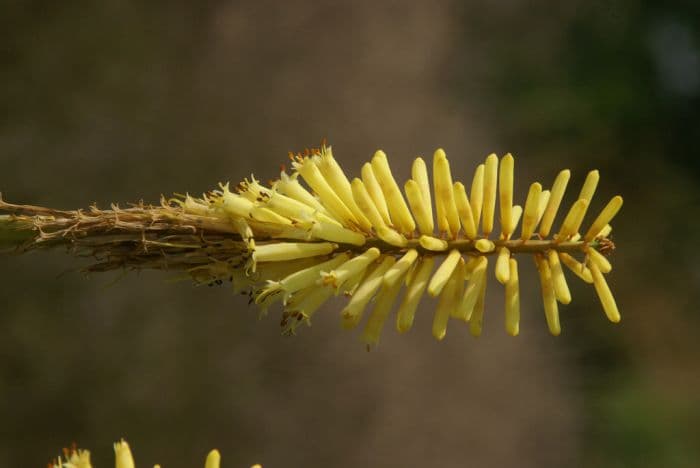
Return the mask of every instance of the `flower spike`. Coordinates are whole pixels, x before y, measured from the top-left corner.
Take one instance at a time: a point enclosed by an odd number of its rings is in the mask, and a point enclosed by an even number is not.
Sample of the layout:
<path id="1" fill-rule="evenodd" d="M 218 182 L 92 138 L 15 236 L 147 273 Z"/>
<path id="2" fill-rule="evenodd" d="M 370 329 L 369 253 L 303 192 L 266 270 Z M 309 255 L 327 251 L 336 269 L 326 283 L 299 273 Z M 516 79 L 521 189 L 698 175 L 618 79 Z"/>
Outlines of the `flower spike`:
<path id="1" fill-rule="evenodd" d="M 141 203 L 125 208 L 64 211 L 0 202 L 0 230 L 12 230 L 18 244 L 10 244 L 21 251 L 68 244 L 76 254 L 89 254 L 98 260 L 86 270 L 159 269 L 185 272 L 198 284 L 216 285 L 231 282 L 236 291 L 245 291 L 263 312 L 278 304 L 282 309 L 281 327 L 285 333 L 294 334 L 335 295 L 348 297 L 340 315 L 343 328 L 354 329 L 365 319 L 360 338 L 369 346 L 378 344 L 385 323 L 396 307 L 395 328 L 402 333 L 411 329 L 419 302 L 425 295 L 437 300 L 432 325 L 432 336 L 442 341 L 451 323 L 469 322 L 469 332 L 476 337 L 482 333 L 488 280 L 489 257 L 493 256 L 494 274 L 505 290 L 505 331 L 514 337 L 520 333 L 520 282 L 517 256 L 532 255 L 538 271 L 547 326 L 553 335 L 561 334 L 559 306 L 572 300 L 563 266 L 586 283 L 593 285 L 609 321 L 618 322 L 621 316 L 604 275 L 613 269 L 608 257 L 614 249 L 611 222 L 622 206 L 622 197 L 614 196 L 586 229 L 580 229 L 601 177 L 596 169 L 588 174 L 577 199 L 566 211 L 558 231 L 552 231 L 571 175 L 569 169 L 561 171 L 547 190 L 539 182 L 531 183 L 524 205 L 514 204 L 514 157 L 490 155 L 476 168 L 468 188 L 454 176 L 444 149 L 435 150 L 431 175 L 423 158 L 416 158 L 411 167 L 411 177 L 400 186 L 383 150 L 362 166 L 360 177 L 348 178 L 328 145 L 291 155 L 293 169 L 265 187 L 252 176 L 234 187 L 226 183 L 200 197 L 180 195 L 154 206 Z M 117 445 L 120 456 L 127 460 L 127 445 Z"/>

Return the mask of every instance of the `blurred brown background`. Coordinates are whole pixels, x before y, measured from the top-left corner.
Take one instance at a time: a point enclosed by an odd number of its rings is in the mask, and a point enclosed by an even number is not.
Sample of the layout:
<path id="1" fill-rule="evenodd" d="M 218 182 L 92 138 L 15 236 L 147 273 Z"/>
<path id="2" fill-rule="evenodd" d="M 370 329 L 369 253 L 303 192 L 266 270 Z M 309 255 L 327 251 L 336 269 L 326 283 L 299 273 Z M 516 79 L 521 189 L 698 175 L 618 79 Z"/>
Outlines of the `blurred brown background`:
<path id="1" fill-rule="evenodd" d="M 550 2 L 513 0 L 498 2 L 196 2 L 41 2 L 9 0 L 0 5 L 0 187 L 7 200 L 65 208 L 139 200 L 156 201 L 161 193 L 202 192 L 220 181 L 237 180 L 253 172 L 264 180 L 274 177 L 288 150 L 298 150 L 328 138 L 347 173 L 354 175 L 378 147 L 386 150 L 400 180 L 406 179 L 411 158 L 445 147 L 457 178 L 469 179 L 476 164 L 490 152 L 516 154 L 516 190 L 520 201 L 534 179 L 548 186 L 559 169 L 572 168 L 572 194 L 592 167 L 602 171 L 595 211 L 617 192 L 626 198 L 613 233 L 618 246 L 610 279 L 624 318 L 618 326 L 607 323 L 593 289 L 571 277 L 573 304 L 562 308 L 562 337 L 548 336 L 533 267 L 524 266 L 522 336 L 509 339 L 503 330 L 501 287 L 491 284 L 484 336 L 476 341 L 454 323 L 442 344 L 430 337 L 432 303 L 424 303 L 412 332 L 400 337 L 388 326 L 379 348 L 367 354 L 355 336 L 339 330 L 336 303 L 325 308 L 310 328 L 294 339 L 280 337 L 276 315 L 258 322 L 256 311 L 226 288 L 198 288 L 157 273 L 84 277 L 75 271 L 82 264 L 58 251 L 0 259 L 0 459 L 3 466 L 42 466 L 72 440 L 92 450 L 95 466 L 112 466 L 111 442 L 123 436 L 131 442 L 139 466 L 199 466 L 210 447 L 221 449 L 225 467 L 364 466 L 390 467 L 435 466 L 700 466 L 699 282 L 697 242 L 700 238 L 697 137 L 700 133 L 700 14 L 697 2 L 597 1 Z"/>

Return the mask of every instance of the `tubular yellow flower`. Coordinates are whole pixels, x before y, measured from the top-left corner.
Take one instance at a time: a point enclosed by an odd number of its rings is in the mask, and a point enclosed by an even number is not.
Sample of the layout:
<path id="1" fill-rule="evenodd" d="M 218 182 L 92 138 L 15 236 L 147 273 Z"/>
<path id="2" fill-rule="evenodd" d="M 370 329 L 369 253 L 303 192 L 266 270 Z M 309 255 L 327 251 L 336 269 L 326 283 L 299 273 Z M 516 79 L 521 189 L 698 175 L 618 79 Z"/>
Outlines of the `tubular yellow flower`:
<path id="1" fill-rule="evenodd" d="M 386 225 L 392 226 L 392 223 L 385 197 L 374 173 L 371 163 L 365 163 L 362 168 L 361 172 L 362 180 L 369 194 Z"/>
<path id="2" fill-rule="evenodd" d="M 421 259 L 420 263 L 417 267 L 408 285 L 407 291 L 399 307 L 397 315 L 397 328 L 399 332 L 407 332 L 412 326 L 416 309 L 426 289 L 433 270 L 435 261 L 434 257 L 428 256 Z"/>
<path id="3" fill-rule="evenodd" d="M 428 234 L 432 233 L 433 220 L 433 216 L 431 196 L 429 179 L 426 165 L 424 161 L 420 156 L 414 160 L 412 167 L 412 180 L 416 182 L 418 185 L 427 214 L 427 218 L 429 218 L 431 227 L 429 232 L 421 232 L 424 234 Z"/>
<path id="4" fill-rule="evenodd" d="M 549 330 L 552 335 L 557 336 L 561 333 L 558 308 L 554 290 L 552 276 L 549 264 L 542 256 L 536 254 L 535 259 L 540 278 L 542 295 L 545 311 L 545 315 Z"/>
<path id="5" fill-rule="evenodd" d="M 482 227 L 484 236 L 488 237 L 493 229 L 495 214 L 496 195 L 497 191 L 498 169 L 498 158 L 495 154 L 491 154 L 486 158 L 484 176 L 483 214 Z"/>
<path id="6" fill-rule="evenodd" d="M 513 219 L 512 213 L 513 199 L 514 171 L 514 158 L 509 152 L 501 159 L 499 174 L 499 194 L 500 206 L 501 224 L 502 236 L 507 237 L 513 233 L 514 227 L 512 223 Z"/>
<path id="7" fill-rule="evenodd" d="M 614 196 L 587 229 L 579 230 L 600 178 L 597 171 L 589 172 L 577 201 L 571 205 L 556 236 L 549 236 L 571 175 L 567 169 L 558 173 L 550 192 L 537 182 L 531 184 L 524 207 L 513 203 L 514 159 L 509 153 L 500 161 L 492 154 L 475 171 L 468 197 L 464 184 L 454 180 L 445 152 L 437 149 L 433 158 L 432 190 L 425 161 L 417 157 L 402 196 L 384 153 L 379 150 L 362 168 L 362 178 L 348 179 L 327 145 L 292 156 L 294 170 L 265 187 L 253 175 L 240 182 L 232 193 L 228 183 L 199 197 L 185 195 L 161 200 L 160 206 L 137 204 L 125 209 L 120 208 L 67 211 L 8 203 L 0 198 L 0 231 L 16 231 L 19 251 L 69 245 L 71 251 L 97 260 L 87 271 L 122 269 L 155 269 L 184 272 L 199 284 L 216 285 L 231 281 L 234 290 L 248 293 L 263 315 L 273 304 L 282 308 L 281 326 L 284 334 L 293 334 L 302 325 L 309 325 L 314 314 L 333 296 L 347 296 L 341 322 L 344 328 L 358 327 L 368 304 L 376 304 L 360 335 L 365 344 L 375 344 L 404 284 L 406 288 L 398 307 L 395 327 L 403 333 L 412 326 L 418 304 L 425 292 L 438 300 L 431 331 L 437 339 L 445 338 L 450 317 L 469 322 L 470 334 L 481 335 L 487 284 L 488 256 L 494 255 L 496 279 L 505 286 L 505 330 L 513 336 L 519 333 L 520 300 L 517 256 L 530 254 L 536 259 L 547 323 L 552 334 L 560 334 L 558 304 L 568 304 L 572 297 L 561 264 L 565 264 L 578 278 L 594 285 L 609 319 L 619 321 L 619 311 L 602 275 L 612 269 L 608 257 L 615 247 L 609 236 L 612 229 L 610 222 L 622 206 L 622 197 Z M 493 232 L 498 204 L 501 233 Z M 438 222 L 438 233 L 434 233 L 433 200 Z M 522 217 L 521 237 L 512 235 Z M 585 265 L 575 258 L 585 257 Z"/>
<path id="8" fill-rule="evenodd" d="M 542 191 L 542 185 L 536 182 L 531 185 L 528 194 L 526 201 L 523 217 L 521 240 L 529 240 L 536 229 L 536 225 L 538 216 L 539 199 Z"/>
<path id="9" fill-rule="evenodd" d="M 205 468 L 220 468 L 220 464 L 221 456 L 218 450 L 214 450 L 210 451 L 205 461 Z"/>
<path id="10" fill-rule="evenodd" d="M 551 250 L 547 252 L 547 259 L 549 263 L 556 300 L 563 304 L 569 304 L 571 301 L 571 297 L 567 282 L 566 281 L 561 264 L 558 252 Z"/>
<path id="11" fill-rule="evenodd" d="M 470 196 L 469 196 L 472 211 L 474 215 L 474 222 L 475 226 L 479 226 L 483 206 L 484 196 L 484 174 L 485 168 L 484 164 L 480 164 L 476 169 L 473 177 Z"/>
<path id="12" fill-rule="evenodd" d="M 453 192 L 453 184 L 449 164 L 444 151 L 439 148 L 434 154 L 433 173 L 434 171 L 434 184 L 436 211 L 439 231 L 447 234 L 453 238 L 457 236 L 461 226 Z"/>
<path id="13" fill-rule="evenodd" d="M 623 200 L 621 196 L 614 196 L 595 220 L 584 237 L 585 242 L 589 242 L 599 235 L 604 228 L 609 225 L 608 223 L 612 220 L 622 206 Z"/>
<path id="14" fill-rule="evenodd" d="M 510 252 L 507 247 L 502 247 L 498 249 L 498 255 L 495 268 L 495 272 L 497 280 L 502 284 L 508 283 L 510 275 L 510 266 L 509 262 L 510 256 Z"/>
<path id="15" fill-rule="evenodd" d="M 434 227 L 430 205 L 425 203 L 421 188 L 415 180 L 411 179 L 405 183 L 404 188 L 409 204 L 418 225 L 420 233 L 424 235 L 430 235 L 433 233 Z"/>
<path id="16" fill-rule="evenodd" d="M 135 468 L 133 457 L 129 446 L 127 442 L 122 439 L 122 440 L 114 444 L 115 458 L 115 464 L 116 468 Z"/>
<path id="17" fill-rule="evenodd" d="M 390 215 L 395 224 L 403 234 L 411 234 L 415 229 L 415 223 L 412 217 L 404 199 L 392 174 L 385 153 L 381 150 L 376 152 L 372 160 L 372 168 L 386 200 Z"/>
<path id="18" fill-rule="evenodd" d="M 465 188 L 463 184 L 459 182 L 454 184 L 453 189 L 457 209 L 465 234 L 468 239 L 475 239 L 477 236 L 477 229 L 474 223 L 474 216 L 469 201 L 467 197 Z"/>
<path id="19" fill-rule="evenodd" d="M 594 285 L 597 294 L 600 300 L 606 315 L 611 322 L 616 323 L 620 321 L 621 317 L 617 307 L 616 303 L 607 283 L 602 273 L 594 262 L 589 261 L 588 267 L 589 267 L 593 277 Z"/>
<path id="20" fill-rule="evenodd" d="M 461 255 L 458 250 L 454 249 L 449 254 L 437 270 L 429 283 L 428 290 L 429 295 L 436 297 L 440 294 L 456 267 Z"/>
<path id="21" fill-rule="evenodd" d="M 505 328 L 507 333 L 512 336 L 517 336 L 519 333 L 520 307 L 519 282 L 517 261 L 514 257 L 509 260 L 509 267 L 510 269 L 508 282 L 506 283 L 505 294 Z"/>
<path id="22" fill-rule="evenodd" d="M 539 233 L 541 237 L 546 238 L 549 234 L 558 210 L 564 195 L 571 175 L 570 170 L 566 169 L 561 171 L 556 177 L 552 187 L 551 192 L 540 226 Z"/>

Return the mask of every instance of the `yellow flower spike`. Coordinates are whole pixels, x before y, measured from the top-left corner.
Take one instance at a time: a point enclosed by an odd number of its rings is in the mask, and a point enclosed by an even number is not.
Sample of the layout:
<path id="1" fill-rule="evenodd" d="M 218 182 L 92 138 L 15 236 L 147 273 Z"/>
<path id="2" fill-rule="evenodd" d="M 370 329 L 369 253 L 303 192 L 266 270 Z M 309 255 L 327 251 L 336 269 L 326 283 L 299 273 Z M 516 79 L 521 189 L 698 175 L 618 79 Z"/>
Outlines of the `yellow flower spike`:
<path id="1" fill-rule="evenodd" d="M 379 150 L 375 154 L 371 162 L 373 171 L 385 197 L 391 218 L 401 233 L 409 235 L 412 234 L 416 227 L 407 205 L 391 172 L 386 155 L 383 151 Z"/>
<path id="2" fill-rule="evenodd" d="M 487 284 L 486 275 L 485 275 L 481 282 L 481 287 L 472 313 L 469 319 L 469 332 L 473 337 L 477 337 L 481 336 L 483 326 L 483 322 L 485 307 L 485 299 Z"/>
<path id="3" fill-rule="evenodd" d="M 539 233 L 542 238 L 548 237 L 549 235 L 568 184 L 571 175 L 570 170 L 566 169 L 561 171 L 557 176 L 554 181 L 547 206 L 541 220 Z"/>
<path id="4" fill-rule="evenodd" d="M 378 248 L 372 247 L 360 255 L 356 256 L 330 272 L 322 273 L 321 278 L 321 282 L 326 285 L 329 285 L 338 290 L 350 277 L 363 271 L 382 254 Z"/>
<path id="5" fill-rule="evenodd" d="M 612 230 L 612 226 L 608 224 L 606 226 L 601 229 L 601 231 L 594 237 L 599 237 L 604 238 L 608 237 Z"/>
<path id="6" fill-rule="evenodd" d="M 439 149 L 434 152 L 433 164 L 434 182 L 435 201 L 438 226 L 438 230 L 447 234 L 453 238 L 456 237 L 461 227 L 453 190 L 453 183 L 449 163 L 443 150 Z"/>
<path id="7" fill-rule="evenodd" d="M 571 296 L 561 264 L 558 252 L 551 250 L 547 252 L 547 259 L 549 263 L 556 300 L 563 304 L 569 304 L 571 301 Z"/>
<path id="8" fill-rule="evenodd" d="M 509 261 L 510 272 L 508 281 L 505 288 L 505 328 L 507 333 L 512 336 L 517 336 L 519 333 L 520 307 L 519 282 L 517 262 L 515 258 L 511 258 Z"/>
<path id="9" fill-rule="evenodd" d="M 385 197 L 374 173 L 371 163 L 365 163 L 362 168 L 361 173 L 362 180 L 379 213 L 387 226 L 392 226 L 392 223 Z"/>
<path id="10" fill-rule="evenodd" d="M 540 278 L 541 288 L 546 320 L 549 330 L 552 335 L 557 336 L 561 333 L 561 329 L 560 325 L 558 307 L 555 295 L 551 271 L 548 262 L 539 254 L 534 256 Z"/>
<path id="11" fill-rule="evenodd" d="M 575 234 L 582 221 L 584 215 L 588 205 L 588 201 L 585 199 L 580 199 L 573 204 L 563 222 L 559 232 L 556 237 L 556 242 L 566 241 L 569 237 Z"/>
<path id="12" fill-rule="evenodd" d="M 377 295 L 375 306 L 371 312 L 362 334 L 361 339 L 365 344 L 369 346 L 378 344 L 380 335 L 385 322 L 398 295 L 403 285 L 401 280 L 404 278 L 400 278 L 387 288 L 383 286 Z"/>
<path id="13" fill-rule="evenodd" d="M 419 239 L 420 246 L 427 250 L 434 252 L 439 252 L 446 251 L 450 245 L 447 241 L 430 236 L 422 235 Z"/>
<path id="14" fill-rule="evenodd" d="M 508 283 L 510 275 L 510 266 L 509 262 L 510 256 L 510 251 L 505 247 L 500 247 L 498 250 L 498 254 L 495 267 L 495 274 L 498 281 L 502 284 Z"/>
<path id="15" fill-rule="evenodd" d="M 514 228 L 512 223 L 513 219 L 512 213 L 513 199 L 514 173 L 514 158 L 509 152 L 501 159 L 499 173 L 499 195 L 502 236 L 506 238 L 513 233 Z"/>
<path id="16" fill-rule="evenodd" d="M 468 239 L 475 239 L 478 235 L 476 226 L 474 223 L 474 215 L 472 211 L 471 206 L 467 197 L 466 190 L 463 184 L 458 182 L 453 185 L 453 191 L 458 212 L 465 234 Z"/>
<path id="17" fill-rule="evenodd" d="M 383 283 L 384 274 L 394 265 L 396 260 L 390 256 L 385 256 L 380 264 L 375 267 L 369 274 L 365 280 L 360 284 L 347 305 L 343 310 L 341 314 L 342 320 L 342 327 L 346 329 L 351 329 L 357 326 L 367 305 Z"/>
<path id="18" fill-rule="evenodd" d="M 589 269 L 582 263 L 578 262 L 575 258 L 570 255 L 566 253 L 561 252 L 559 255 L 561 262 L 565 264 L 570 270 L 586 283 L 592 284 L 593 280 L 592 275 Z"/>
<path id="19" fill-rule="evenodd" d="M 539 198 L 542 191 L 542 185 L 536 182 L 530 186 L 524 210 L 521 238 L 523 240 L 529 240 L 536 229 L 536 225 L 538 216 Z"/>
<path id="20" fill-rule="evenodd" d="M 584 242 L 590 242 L 602 231 L 615 216 L 622 206 L 624 200 L 619 196 L 614 196 L 591 225 L 588 231 L 584 237 Z"/>
<path id="21" fill-rule="evenodd" d="M 439 341 L 443 340 L 446 335 L 447 325 L 451 314 L 456 308 L 462 296 L 457 297 L 458 292 L 460 285 L 464 283 L 464 274 L 463 270 L 464 266 L 464 261 L 461 257 L 458 262 L 458 266 L 451 274 L 440 296 L 433 319 L 432 332 L 434 338 Z"/>
<path id="22" fill-rule="evenodd" d="M 424 235 L 431 235 L 434 230 L 434 226 L 432 216 L 432 210 L 429 204 L 425 203 L 419 183 L 412 179 L 410 179 L 404 184 L 404 189 L 412 212 L 418 225 L 420 233 Z"/>
<path id="23" fill-rule="evenodd" d="M 606 257 L 596 250 L 592 248 L 587 248 L 586 253 L 590 261 L 595 264 L 602 273 L 608 273 L 612 270 L 612 266 Z"/>
<path id="24" fill-rule="evenodd" d="M 127 442 L 122 439 L 122 440 L 114 444 L 115 458 L 115 464 L 116 468 L 134 468 L 135 466 L 133 457 L 129 446 Z"/>
<path id="25" fill-rule="evenodd" d="M 408 331 L 412 326 L 414 319 L 416 309 L 426 289 L 434 267 L 435 259 L 431 256 L 427 256 L 422 258 L 413 275 L 408 285 L 407 291 L 399 307 L 397 315 L 397 330 L 402 333 Z"/>
<path id="26" fill-rule="evenodd" d="M 540 194 L 538 201 L 537 216 L 536 226 L 540 223 L 542 219 L 548 203 L 551 193 L 549 190 L 543 190 Z"/>
<path id="27" fill-rule="evenodd" d="M 476 169 L 473 177 L 469 201 L 470 199 L 471 208 L 474 215 L 474 224 L 478 227 L 480 223 L 484 197 L 484 178 L 485 164 L 479 164 Z"/>
<path id="28" fill-rule="evenodd" d="M 317 256 L 328 255 L 337 248 L 336 244 L 326 242 L 312 243 L 286 242 L 278 242 L 280 243 L 261 244 L 256 246 L 252 256 L 253 261 L 257 263 L 284 261 Z"/>
<path id="29" fill-rule="evenodd" d="M 418 184 L 422 198 L 424 204 L 427 212 L 427 216 L 430 220 L 430 225 L 433 226 L 433 220 L 432 201 L 430 184 L 427 169 L 425 162 L 421 157 L 417 157 L 414 161 L 412 167 L 412 179 Z M 423 234 L 428 234 L 432 233 L 432 227 L 430 232 L 423 232 Z"/>
<path id="30" fill-rule="evenodd" d="M 397 280 L 397 278 L 402 277 L 407 273 L 418 257 L 418 252 L 414 249 L 410 249 L 405 253 L 401 259 L 394 264 L 384 275 L 384 285 L 386 286 L 391 284 Z"/>
<path id="31" fill-rule="evenodd" d="M 205 464 L 205 468 L 220 468 L 220 464 L 221 456 L 219 451 L 217 450 L 211 450 L 206 458 Z"/>
<path id="32" fill-rule="evenodd" d="M 591 170 L 587 175 L 578 198 L 587 200 L 590 203 L 596 190 L 598 183 L 600 178 L 598 170 Z"/>
<path id="33" fill-rule="evenodd" d="M 619 311 L 614 298 L 604 277 L 598 266 L 590 260 L 588 266 L 589 267 L 593 277 L 594 286 L 597 294 L 600 300 L 606 315 L 611 322 L 618 323 L 621 319 Z"/>
<path id="34" fill-rule="evenodd" d="M 458 262 L 461 257 L 461 253 L 457 250 L 453 249 L 446 258 L 437 270 L 430 281 L 428 288 L 429 296 L 436 297 L 440 294 L 456 267 Z"/>
<path id="35" fill-rule="evenodd" d="M 519 282 L 516 257 L 533 254 L 537 261 L 548 327 L 554 335 L 560 332 L 557 302 L 568 303 L 571 297 L 561 263 L 584 281 L 595 284 L 610 318 L 620 317 L 605 285 L 599 278 L 612 268 L 606 256 L 614 251 L 610 222 L 622 205 L 622 197 L 614 196 L 586 230 L 578 232 L 599 180 L 598 171 L 589 172 L 578 199 L 568 211 L 556 236 L 549 235 L 571 174 L 567 169 L 558 174 L 550 191 L 532 183 L 524 206 L 513 204 L 514 158 L 508 154 L 499 162 L 494 154 L 476 168 L 468 197 L 464 184 L 453 179 L 444 150 L 435 151 L 432 177 L 422 157 L 415 160 L 403 194 L 399 191 L 384 153 L 380 151 L 362 169 L 362 178 L 348 179 L 329 148 L 324 146 L 291 156 L 295 170 L 290 176 L 283 169 L 279 179 L 266 188 L 252 175 L 231 189 L 228 183 L 199 197 L 177 195 L 154 206 L 140 203 L 121 208 L 64 211 L 0 201 L 0 235 L 1 246 L 25 251 L 62 245 L 87 258 L 98 259 L 87 271 L 105 271 L 119 268 L 179 271 L 199 284 L 216 285 L 231 281 L 234 291 L 246 292 L 264 315 L 273 304 L 281 304 L 283 333 L 293 334 L 301 325 L 309 325 L 313 315 L 333 296 L 346 296 L 341 325 L 350 329 L 358 324 L 367 305 L 374 301 L 377 305 L 362 335 L 366 342 L 375 344 L 393 303 L 399 304 L 396 326 L 401 333 L 411 328 L 418 303 L 426 291 L 439 300 L 432 330 L 437 338 L 445 336 L 447 316 L 469 321 L 470 334 L 481 334 L 489 256 L 494 255 L 496 279 L 506 287 L 506 331 L 513 336 L 519 332 Z M 493 240 L 488 239 L 495 224 L 497 203 L 502 231 Z M 440 233 L 434 233 L 433 199 L 438 207 Z M 403 283 L 408 288 L 400 301 L 396 301 Z M 299 184 L 303 177 L 311 188 Z M 517 226 L 521 237 L 514 239 Z M 583 264 L 576 259 L 585 256 Z"/>
<path id="36" fill-rule="evenodd" d="M 482 283 L 486 281 L 486 273 L 488 266 L 488 259 L 482 256 L 477 258 L 476 265 L 471 273 L 469 283 L 465 290 L 461 301 L 458 307 L 459 312 L 457 317 L 465 321 L 469 321 L 472 317 L 475 306 L 482 291 Z"/>
<path id="37" fill-rule="evenodd" d="M 295 162 L 294 167 L 318 196 L 325 207 L 339 220 L 346 226 L 356 226 L 360 224 L 348 207 L 343 203 L 341 199 L 323 175 L 320 170 L 315 160 L 317 156 L 304 158 L 301 162 Z"/>
<path id="38" fill-rule="evenodd" d="M 484 236 L 488 237 L 493 229 L 495 215 L 495 211 L 498 176 L 498 157 L 494 154 L 490 154 L 486 159 L 484 177 L 484 187 L 482 221 L 482 228 Z"/>
<path id="39" fill-rule="evenodd" d="M 494 251 L 495 249 L 495 243 L 487 239 L 480 239 L 475 242 L 475 246 L 476 250 L 482 253 L 489 253 Z"/>
<path id="40" fill-rule="evenodd" d="M 455 287 L 452 295 L 453 299 L 449 305 L 450 317 L 457 319 L 461 319 L 462 315 L 458 309 L 466 287 L 466 266 L 467 262 L 464 258 L 460 258 L 457 267 L 453 273 L 453 276 L 455 280 Z M 443 290 L 443 295 L 446 294 Z"/>
<path id="41" fill-rule="evenodd" d="M 348 208 L 357 221 L 360 228 L 368 233 L 371 227 L 370 222 L 355 202 L 349 180 L 333 156 L 331 147 L 325 147 L 321 152 L 320 160 L 318 166 L 322 174 L 346 207 Z"/>

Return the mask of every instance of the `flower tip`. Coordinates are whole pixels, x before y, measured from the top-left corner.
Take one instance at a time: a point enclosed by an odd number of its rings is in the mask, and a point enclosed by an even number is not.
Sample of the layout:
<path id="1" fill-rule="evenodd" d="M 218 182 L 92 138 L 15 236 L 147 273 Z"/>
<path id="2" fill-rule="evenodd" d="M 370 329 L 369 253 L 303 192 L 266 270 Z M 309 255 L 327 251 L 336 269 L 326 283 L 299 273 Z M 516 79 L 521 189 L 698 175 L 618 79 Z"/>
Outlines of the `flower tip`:
<path id="1" fill-rule="evenodd" d="M 205 468 L 218 468 L 220 467 L 220 463 L 221 457 L 220 452 L 215 449 L 210 451 L 206 459 L 205 466 Z"/>
<path id="2" fill-rule="evenodd" d="M 446 154 L 443 148 L 438 148 L 434 153 L 433 157 L 436 159 L 440 158 L 441 159 L 445 158 L 446 160 Z"/>

